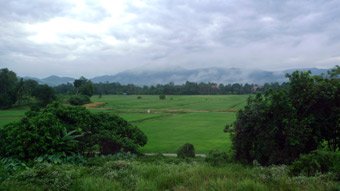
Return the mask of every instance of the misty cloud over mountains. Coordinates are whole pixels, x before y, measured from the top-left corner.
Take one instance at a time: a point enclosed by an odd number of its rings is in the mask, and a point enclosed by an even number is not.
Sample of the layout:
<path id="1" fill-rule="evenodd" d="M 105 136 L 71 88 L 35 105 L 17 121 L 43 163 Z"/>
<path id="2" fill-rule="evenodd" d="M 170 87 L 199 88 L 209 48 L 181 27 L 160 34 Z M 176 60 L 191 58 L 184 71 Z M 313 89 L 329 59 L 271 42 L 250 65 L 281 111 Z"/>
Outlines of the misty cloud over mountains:
<path id="1" fill-rule="evenodd" d="M 230 83 L 250 83 L 263 84 L 269 82 L 282 82 L 286 81 L 285 74 L 290 73 L 295 70 L 276 71 L 252 70 L 233 68 L 228 68 L 230 69 L 214 67 L 213 68 L 191 69 L 182 69 L 152 70 L 143 70 L 139 69 L 126 71 L 113 75 L 105 75 L 92 78 L 91 81 L 95 83 L 118 82 L 122 84 L 150 85 L 165 84 L 172 82 L 176 84 L 182 84 L 187 81 L 194 82 L 210 82 L 227 84 Z M 40 83 L 44 83 L 53 86 L 59 85 L 60 84 L 73 83 L 74 78 L 66 77 L 51 76 L 43 79 L 32 78 Z M 319 75 L 328 71 L 325 69 L 310 68 L 301 70 L 310 70 L 312 74 Z"/>

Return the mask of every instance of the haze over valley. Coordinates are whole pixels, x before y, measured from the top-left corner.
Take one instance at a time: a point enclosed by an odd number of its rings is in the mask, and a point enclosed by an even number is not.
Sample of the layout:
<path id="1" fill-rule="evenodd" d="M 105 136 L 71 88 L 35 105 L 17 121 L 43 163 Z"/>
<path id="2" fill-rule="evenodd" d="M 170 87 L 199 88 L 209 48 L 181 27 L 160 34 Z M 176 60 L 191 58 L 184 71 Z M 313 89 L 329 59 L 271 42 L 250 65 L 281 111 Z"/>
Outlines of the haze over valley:
<path id="1" fill-rule="evenodd" d="M 151 85 L 172 83 L 179 84 L 183 84 L 187 81 L 200 83 L 201 82 L 223 83 L 224 84 L 239 83 L 243 84 L 250 83 L 261 85 L 265 83 L 279 82 L 280 83 L 287 81 L 286 74 L 296 70 L 305 71 L 311 71 L 313 75 L 327 74 L 327 69 L 308 68 L 304 69 L 294 69 L 279 71 L 273 71 L 255 70 L 235 68 L 222 68 L 214 67 L 212 68 L 189 69 L 177 68 L 158 70 L 148 70 L 138 69 L 121 72 L 114 75 L 108 75 L 98 76 L 89 79 L 94 83 L 103 83 L 110 82 L 108 83 L 117 82 L 122 84 Z M 54 75 L 45 78 L 23 77 L 26 79 L 33 79 L 42 84 L 46 84 L 52 86 L 74 82 L 75 78 L 69 77 L 61 77 Z"/>

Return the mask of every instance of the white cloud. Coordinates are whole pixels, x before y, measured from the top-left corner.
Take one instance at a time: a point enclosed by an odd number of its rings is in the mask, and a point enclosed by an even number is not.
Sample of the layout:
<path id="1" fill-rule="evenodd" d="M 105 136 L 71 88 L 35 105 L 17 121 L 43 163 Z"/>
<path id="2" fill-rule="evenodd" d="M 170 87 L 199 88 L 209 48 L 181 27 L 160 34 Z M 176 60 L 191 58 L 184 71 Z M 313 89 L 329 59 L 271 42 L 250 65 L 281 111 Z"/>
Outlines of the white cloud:
<path id="1" fill-rule="evenodd" d="M 175 67 L 180 66 L 189 68 L 217 66 L 228 67 L 240 67 L 270 69 L 282 69 L 298 67 L 331 67 L 339 62 L 337 57 L 340 46 L 340 1 L 325 1 L 319 2 L 307 1 L 250 1 L 246 0 L 234 1 L 222 1 L 218 0 L 208 1 L 195 1 L 167 0 L 163 1 L 149 0 L 75 0 L 47 3 L 42 0 L 12 0 L 4 3 L 0 10 L 0 66 L 8 67 L 23 75 L 45 76 L 53 74 L 76 76 L 84 75 L 89 77 L 104 74 L 113 74 L 123 70 L 144 66 L 151 67 Z"/>

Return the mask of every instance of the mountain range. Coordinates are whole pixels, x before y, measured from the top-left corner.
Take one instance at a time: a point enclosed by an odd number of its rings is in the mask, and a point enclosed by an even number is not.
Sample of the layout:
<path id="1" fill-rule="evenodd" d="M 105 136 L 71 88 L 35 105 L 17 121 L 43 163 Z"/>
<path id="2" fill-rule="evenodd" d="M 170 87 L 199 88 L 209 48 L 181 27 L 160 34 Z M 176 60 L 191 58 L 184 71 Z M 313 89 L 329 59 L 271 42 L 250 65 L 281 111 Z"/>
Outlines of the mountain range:
<path id="1" fill-rule="evenodd" d="M 150 85 L 161 84 L 166 84 L 172 82 L 176 84 L 182 84 L 187 81 L 194 82 L 211 82 L 227 84 L 230 83 L 250 83 L 263 84 L 269 82 L 283 82 L 287 80 L 285 76 L 286 73 L 291 73 L 296 70 L 303 71 L 311 71 L 313 75 L 319 75 L 323 73 L 327 73 L 328 69 L 309 68 L 299 69 L 294 69 L 279 71 L 272 71 L 258 70 L 234 68 L 226 68 L 210 67 L 212 68 L 190 69 L 184 69 L 180 68 L 159 70 L 144 70 L 138 69 L 125 71 L 112 75 L 108 75 L 98 76 L 91 79 L 90 80 L 95 83 L 118 82 L 122 84 Z M 29 77 L 24 77 L 24 79 L 33 79 L 42 84 L 46 84 L 52 86 L 56 86 L 62 84 L 71 83 L 76 79 L 69 77 L 61 77 L 54 75 L 41 79 Z"/>

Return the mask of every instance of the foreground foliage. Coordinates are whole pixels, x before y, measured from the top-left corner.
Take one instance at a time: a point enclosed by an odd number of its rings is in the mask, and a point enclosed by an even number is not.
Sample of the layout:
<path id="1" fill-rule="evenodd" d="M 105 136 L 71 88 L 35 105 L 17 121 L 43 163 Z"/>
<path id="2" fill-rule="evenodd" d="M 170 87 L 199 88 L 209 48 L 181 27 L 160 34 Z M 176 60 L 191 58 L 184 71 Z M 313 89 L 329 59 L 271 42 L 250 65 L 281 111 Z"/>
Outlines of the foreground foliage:
<path id="1" fill-rule="evenodd" d="M 290 167 L 290 170 L 291 174 L 295 175 L 314 176 L 318 174 L 332 172 L 335 174 L 335 178 L 340 181 L 340 152 L 331 152 L 319 151 L 315 151 L 308 154 L 302 155 L 295 161 L 294 161 Z"/>
<path id="2" fill-rule="evenodd" d="M 23 160 L 29 160 L 46 155 L 56 155 L 67 156 L 76 154 L 87 155 L 93 155 L 97 153 L 106 154 L 112 154 L 120 151 L 129 152 L 138 152 L 140 146 L 146 145 L 147 139 L 143 132 L 123 119 L 115 115 L 104 113 L 93 114 L 84 108 L 78 107 L 66 107 L 57 103 L 55 103 L 42 110 L 37 112 L 31 111 L 26 113 L 24 118 L 19 122 L 9 124 L 0 129 L 0 156 L 15 158 Z"/>
<path id="3" fill-rule="evenodd" d="M 97 157 L 89 159 L 80 165 L 76 165 L 68 163 L 61 164 L 41 163 L 36 163 L 31 166 L 9 171 L 9 167 L 0 162 L 0 190 L 78 190 L 183 190 L 276 190 L 338 190 L 340 185 L 332 179 L 332 174 L 327 174 L 313 177 L 297 176 L 299 177 L 289 176 L 289 169 L 285 166 L 261 167 L 253 167 L 230 163 L 223 166 L 215 167 L 204 162 L 203 159 L 186 159 L 158 157 L 136 157 L 133 155 L 115 155 L 107 157 Z"/>
<path id="4" fill-rule="evenodd" d="M 263 95 L 259 94 L 255 97 L 249 98 L 247 106 L 239 112 L 235 124 L 235 135 L 233 141 L 236 159 L 247 163 L 251 163 L 255 160 L 263 165 L 276 164 L 288 164 L 298 158 L 300 154 L 307 153 L 317 149 L 320 145 L 326 143 L 328 148 L 333 151 L 339 150 L 340 144 L 340 82 L 335 73 L 325 77 L 311 76 L 309 72 L 295 72 L 289 76 L 289 81 L 284 88 L 274 91 L 270 91 Z"/>

